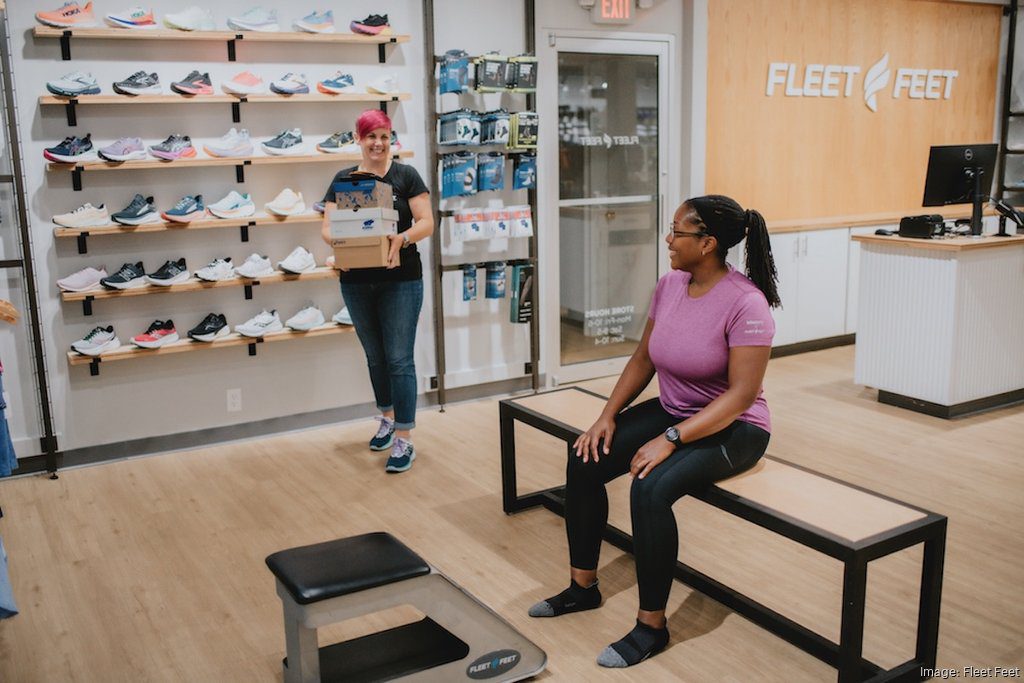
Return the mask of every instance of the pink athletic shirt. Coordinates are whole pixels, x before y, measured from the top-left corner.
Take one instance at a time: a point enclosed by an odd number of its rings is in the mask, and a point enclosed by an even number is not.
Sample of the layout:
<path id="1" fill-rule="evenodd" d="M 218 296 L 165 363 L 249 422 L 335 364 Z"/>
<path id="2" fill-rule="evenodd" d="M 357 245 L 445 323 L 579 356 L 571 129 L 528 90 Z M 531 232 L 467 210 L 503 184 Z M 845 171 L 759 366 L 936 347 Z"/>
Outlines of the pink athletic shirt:
<path id="1" fill-rule="evenodd" d="M 661 393 L 660 402 L 667 412 L 682 419 L 693 415 L 728 389 L 728 356 L 730 348 L 736 346 L 770 346 L 776 329 L 769 306 L 762 292 L 744 275 L 731 268 L 729 273 L 700 298 L 690 298 L 688 291 L 691 273 L 675 270 L 660 278 L 652 299 L 649 316 L 654 325 L 649 342 L 649 354 L 657 373 Z M 771 432 L 770 414 L 761 389 L 753 404 L 738 419 Z"/>

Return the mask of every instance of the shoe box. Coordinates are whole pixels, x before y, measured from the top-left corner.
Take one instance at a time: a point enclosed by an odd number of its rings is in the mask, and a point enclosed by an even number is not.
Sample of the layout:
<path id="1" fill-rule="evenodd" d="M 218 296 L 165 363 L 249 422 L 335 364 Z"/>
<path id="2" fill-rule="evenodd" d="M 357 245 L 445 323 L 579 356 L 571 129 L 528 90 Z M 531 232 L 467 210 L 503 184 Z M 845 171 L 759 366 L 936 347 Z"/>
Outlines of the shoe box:
<path id="1" fill-rule="evenodd" d="M 350 177 L 336 182 L 333 187 L 338 208 L 329 213 L 329 228 L 336 267 L 349 269 L 386 266 L 390 245 L 389 236 L 397 233 L 398 212 L 393 209 L 393 193 L 390 184 L 373 177 Z"/>

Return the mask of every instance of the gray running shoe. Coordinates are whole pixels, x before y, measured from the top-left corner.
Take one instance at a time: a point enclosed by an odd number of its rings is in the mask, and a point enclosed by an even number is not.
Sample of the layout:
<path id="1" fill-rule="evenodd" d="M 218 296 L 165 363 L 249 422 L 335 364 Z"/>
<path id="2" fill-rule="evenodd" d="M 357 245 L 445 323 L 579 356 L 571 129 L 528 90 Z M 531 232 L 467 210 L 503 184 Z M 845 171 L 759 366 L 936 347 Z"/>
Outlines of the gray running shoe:
<path id="1" fill-rule="evenodd" d="M 283 131 L 271 140 L 262 143 L 262 147 L 265 152 L 272 155 L 297 155 L 305 152 L 301 130 L 297 128 Z"/>
<path id="2" fill-rule="evenodd" d="M 196 157 L 196 151 L 188 135 L 172 134 L 162 142 L 149 147 L 150 153 L 155 157 L 165 160 L 172 161 L 181 158 Z"/>

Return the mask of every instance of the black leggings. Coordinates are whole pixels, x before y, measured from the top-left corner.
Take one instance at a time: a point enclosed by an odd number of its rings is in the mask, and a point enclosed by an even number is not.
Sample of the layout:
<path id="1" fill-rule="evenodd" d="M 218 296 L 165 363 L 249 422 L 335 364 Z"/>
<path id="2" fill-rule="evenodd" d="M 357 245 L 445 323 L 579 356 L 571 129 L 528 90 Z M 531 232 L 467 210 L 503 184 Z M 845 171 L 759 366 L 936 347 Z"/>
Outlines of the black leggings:
<path id="1" fill-rule="evenodd" d="M 751 424 L 737 420 L 721 431 L 677 449 L 642 479 L 634 479 L 631 488 L 631 513 L 636 567 L 641 609 L 649 611 L 665 610 L 673 578 L 673 571 L 678 554 L 678 532 L 671 506 L 681 497 L 750 468 L 765 452 L 770 436 L 768 432 Z M 610 453 L 585 463 L 571 451 L 568 459 L 565 514 L 571 567 L 588 570 L 597 568 L 603 531 L 608 518 L 608 499 L 604 484 L 628 472 L 632 458 L 644 443 L 662 434 L 669 426 L 680 423 L 680 419 L 667 413 L 655 397 L 618 414 Z"/>

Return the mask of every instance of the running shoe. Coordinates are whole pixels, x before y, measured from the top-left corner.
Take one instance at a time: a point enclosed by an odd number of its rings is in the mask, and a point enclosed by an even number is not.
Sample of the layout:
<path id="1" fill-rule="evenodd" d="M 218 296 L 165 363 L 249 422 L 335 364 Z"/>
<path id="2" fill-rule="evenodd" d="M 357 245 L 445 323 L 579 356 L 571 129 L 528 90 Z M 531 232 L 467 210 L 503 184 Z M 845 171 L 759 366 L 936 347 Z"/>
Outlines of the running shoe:
<path id="1" fill-rule="evenodd" d="M 266 88 L 262 78 L 248 71 L 243 71 L 235 76 L 229 81 L 222 83 L 222 88 L 226 93 L 242 95 L 264 93 Z"/>
<path id="2" fill-rule="evenodd" d="M 58 9 L 50 11 L 40 11 L 35 14 L 36 19 L 42 24 L 59 28 L 75 28 L 95 26 L 96 22 L 91 1 L 82 6 L 77 2 L 66 2 Z"/>
<path id="3" fill-rule="evenodd" d="M 53 216 L 51 221 L 60 226 L 70 228 L 86 228 L 106 226 L 110 224 L 110 217 L 108 211 L 102 203 L 99 207 L 93 207 L 89 202 L 74 211 Z"/>
<path id="4" fill-rule="evenodd" d="M 132 338 L 132 343 L 139 347 L 149 349 L 158 348 L 180 340 L 172 320 L 156 320 L 147 328 L 146 332 Z"/>
<path id="5" fill-rule="evenodd" d="M 335 27 L 333 14 L 333 10 L 327 10 L 322 12 L 314 11 L 308 15 L 294 22 L 294 27 L 296 30 L 314 33 L 335 33 Z"/>
<path id="6" fill-rule="evenodd" d="M 237 276 L 234 270 L 231 257 L 215 258 L 206 266 L 196 271 L 195 275 L 198 279 L 209 282 L 215 282 L 236 279 Z"/>
<path id="7" fill-rule="evenodd" d="M 399 84 L 396 74 L 386 74 L 371 82 L 366 87 L 367 92 L 378 94 L 393 95 L 398 93 L 399 89 Z"/>
<path id="8" fill-rule="evenodd" d="M 96 156 L 91 139 L 91 134 L 87 134 L 84 138 L 73 136 L 66 137 L 60 144 L 45 149 L 43 154 L 45 158 L 51 161 L 61 163 L 76 163 L 95 160 Z"/>
<path id="9" fill-rule="evenodd" d="M 325 94 L 338 94 L 348 92 L 352 92 L 354 88 L 354 80 L 351 74 L 343 72 L 339 70 L 329 77 L 322 80 L 317 83 L 317 87 L 319 91 Z"/>
<path id="10" fill-rule="evenodd" d="M 103 327 L 98 325 L 86 335 L 83 339 L 71 343 L 71 349 L 84 355 L 93 356 L 97 356 L 109 351 L 119 348 L 121 344 L 115 334 L 112 326 Z"/>
<path id="11" fill-rule="evenodd" d="M 180 12 L 165 15 L 163 22 L 167 26 L 173 29 L 185 31 L 209 31 L 216 30 L 216 24 L 210 11 L 196 6 L 191 6 Z"/>
<path id="12" fill-rule="evenodd" d="M 276 32 L 280 31 L 276 10 L 268 10 L 262 7 L 254 7 L 237 17 L 229 17 L 227 23 L 230 28 L 243 31 L 272 32 Z"/>
<path id="13" fill-rule="evenodd" d="M 153 29 L 158 27 L 152 10 L 147 10 L 139 6 L 134 6 L 121 12 L 113 13 L 106 15 L 105 19 L 108 24 L 117 28 L 138 29 Z"/>
<path id="14" fill-rule="evenodd" d="M 118 140 L 98 150 L 99 157 L 107 161 L 120 162 L 145 159 L 147 155 L 144 142 L 138 137 L 131 138 L 125 137 Z"/>
<path id="15" fill-rule="evenodd" d="M 230 329 L 227 325 L 226 318 L 223 314 L 210 313 L 195 327 L 188 331 L 187 336 L 196 341 L 209 343 L 226 336 L 230 334 Z"/>
<path id="16" fill-rule="evenodd" d="M 347 307 L 343 307 L 332 317 L 332 321 L 340 325 L 347 326 L 352 326 L 353 324 L 351 317 L 348 311 Z"/>
<path id="17" fill-rule="evenodd" d="M 231 128 L 227 133 L 216 141 L 204 145 L 204 149 L 209 155 L 217 157 L 250 157 L 254 151 L 254 147 L 247 129 L 238 130 Z"/>
<path id="18" fill-rule="evenodd" d="M 266 333 L 277 332 L 283 330 L 283 326 L 276 310 L 268 311 L 264 310 L 246 322 L 235 327 L 235 331 L 244 336 L 256 338 L 263 337 Z"/>
<path id="19" fill-rule="evenodd" d="M 191 275 L 187 268 L 185 258 L 181 257 L 177 261 L 169 260 L 155 272 L 146 276 L 148 283 L 159 286 L 167 286 L 184 283 L 190 279 Z"/>
<path id="20" fill-rule="evenodd" d="M 296 193 L 289 188 L 285 188 L 272 201 L 265 204 L 265 209 L 268 213 L 280 216 L 289 216 L 299 214 L 306 211 L 306 206 L 303 197 L 301 193 Z"/>
<path id="21" fill-rule="evenodd" d="M 289 72 L 280 79 L 271 82 L 270 89 L 274 93 L 286 95 L 305 94 L 310 92 L 308 80 L 304 74 L 298 74 L 293 72 Z"/>
<path id="22" fill-rule="evenodd" d="M 172 134 L 165 141 L 149 147 L 149 152 L 155 157 L 165 160 L 171 161 L 181 158 L 188 158 L 196 156 L 196 151 L 188 135 Z"/>
<path id="23" fill-rule="evenodd" d="M 416 456 L 413 444 L 409 441 L 400 437 L 395 437 L 390 456 L 386 462 L 385 471 L 389 473 L 399 473 L 404 472 L 410 469 Z"/>
<path id="24" fill-rule="evenodd" d="M 267 154 L 274 155 L 299 155 L 305 153 L 305 146 L 302 138 L 301 129 L 297 129 L 284 130 L 272 139 L 264 142 L 260 145 Z"/>
<path id="25" fill-rule="evenodd" d="M 302 332 L 307 331 L 324 324 L 325 320 L 322 311 L 313 305 L 309 304 L 286 321 L 285 325 L 293 330 Z"/>
<path id="26" fill-rule="evenodd" d="M 371 439 L 369 443 L 369 448 L 374 451 L 380 451 L 388 449 L 392 446 L 394 438 L 394 420 L 381 415 L 375 418 L 379 423 L 378 429 L 376 433 Z"/>
<path id="27" fill-rule="evenodd" d="M 360 153 L 359 145 L 355 142 L 353 133 L 349 131 L 335 133 L 325 140 L 316 145 L 316 149 L 322 152 L 331 154 Z"/>
<path id="28" fill-rule="evenodd" d="M 226 219 L 252 216 L 255 212 L 255 205 L 249 194 L 241 194 L 233 190 L 223 198 L 207 207 L 210 214 L 218 218 Z"/>
<path id="29" fill-rule="evenodd" d="M 165 220 L 170 222 L 187 223 L 199 219 L 205 216 L 205 209 L 202 194 L 193 196 L 189 195 L 183 197 L 170 209 L 160 214 Z"/>
<path id="30" fill-rule="evenodd" d="M 54 95 L 65 97 L 77 97 L 83 95 L 99 94 L 101 90 L 96 79 L 91 73 L 76 71 L 65 75 L 58 79 L 46 83 L 47 90 Z"/>
<path id="31" fill-rule="evenodd" d="M 112 83 L 114 91 L 120 94 L 130 95 L 161 94 L 162 89 L 159 83 L 159 76 L 155 73 L 149 73 L 140 70 L 134 73 L 124 80 Z"/>
<path id="32" fill-rule="evenodd" d="M 140 194 L 136 194 L 128 206 L 124 209 L 111 215 L 111 219 L 116 222 L 125 225 L 138 225 L 158 223 L 161 222 L 161 217 L 155 206 L 153 197 L 144 197 Z"/>
<path id="33" fill-rule="evenodd" d="M 268 257 L 255 253 L 248 257 L 242 265 L 235 268 L 235 272 L 240 276 L 245 278 L 254 279 L 260 277 L 265 277 L 274 274 L 275 272 Z"/>
<path id="34" fill-rule="evenodd" d="M 321 201 L 315 202 L 312 208 L 316 213 L 323 214 L 325 210 L 325 204 L 322 200 Z"/>
<path id="35" fill-rule="evenodd" d="M 134 264 L 126 263 L 114 274 L 100 280 L 101 285 L 105 288 L 123 290 L 144 287 L 149 285 L 143 266 L 141 261 Z"/>
<path id="36" fill-rule="evenodd" d="M 366 18 L 362 20 L 353 20 L 350 24 L 350 28 L 353 33 L 372 35 L 390 35 L 392 31 L 388 21 L 388 16 L 386 15 L 370 15 Z"/>
<path id="37" fill-rule="evenodd" d="M 56 284 L 62 291 L 75 292 L 83 292 L 97 290 L 102 288 L 100 281 L 108 276 L 105 268 L 101 266 L 98 270 L 91 267 L 87 267 L 62 279 L 57 280 Z"/>
<path id="38" fill-rule="evenodd" d="M 180 94 L 189 95 L 212 95 L 214 92 L 209 73 L 202 73 L 197 70 L 192 70 L 185 78 L 180 81 L 170 83 L 171 90 Z"/>
<path id="39" fill-rule="evenodd" d="M 299 274 L 311 271 L 316 268 L 316 263 L 314 257 L 303 246 L 298 246 L 283 260 L 278 263 L 278 268 L 286 273 Z"/>

